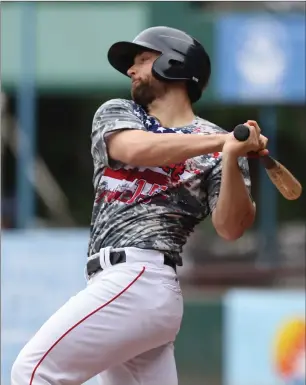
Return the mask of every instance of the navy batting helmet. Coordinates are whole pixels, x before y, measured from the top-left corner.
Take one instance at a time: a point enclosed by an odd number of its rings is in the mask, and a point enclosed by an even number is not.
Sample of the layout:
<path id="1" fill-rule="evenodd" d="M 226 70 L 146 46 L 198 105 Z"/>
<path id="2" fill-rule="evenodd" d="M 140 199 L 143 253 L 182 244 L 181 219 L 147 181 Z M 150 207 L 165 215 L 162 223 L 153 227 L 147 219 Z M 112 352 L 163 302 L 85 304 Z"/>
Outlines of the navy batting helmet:
<path id="1" fill-rule="evenodd" d="M 131 42 L 118 42 L 112 45 L 108 52 L 108 59 L 111 65 L 120 72 L 128 76 L 127 71 L 134 63 L 134 59 L 136 55 L 144 51 L 156 51 L 162 54 L 154 62 L 152 68 L 152 73 L 157 79 L 167 81 L 186 81 L 188 94 L 191 101 L 193 103 L 200 99 L 201 95 L 209 80 L 211 72 L 211 66 L 209 56 L 202 45 L 194 38 L 182 31 L 173 28 L 160 26 L 146 29 L 142 32 Z"/>

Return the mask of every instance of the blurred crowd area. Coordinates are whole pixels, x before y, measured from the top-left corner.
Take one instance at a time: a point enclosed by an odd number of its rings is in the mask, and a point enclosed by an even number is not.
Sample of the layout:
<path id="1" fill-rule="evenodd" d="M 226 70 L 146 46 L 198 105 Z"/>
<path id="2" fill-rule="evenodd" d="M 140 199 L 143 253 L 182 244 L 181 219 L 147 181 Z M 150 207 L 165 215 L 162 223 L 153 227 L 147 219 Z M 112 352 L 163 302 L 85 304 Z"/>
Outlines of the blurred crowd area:
<path id="1" fill-rule="evenodd" d="M 55 65 L 56 72 L 43 74 L 45 78 L 35 75 L 35 109 L 33 123 L 36 129 L 33 146 L 35 154 L 34 162 L 35 180 L 33 184 L 35 204 L 34 216 L 31 220 L 31 227 L 40 228 L 66 227 L 89 228 L 93 199 L 92 177 L 93 171 L 90 149 L 91 124 L 94 113 L 103 102 L 114 97 L 129 98 L 129 83 L 119 80 L 120 75 L 112 72 L 115 87 L 107 80 L 109 68 L 106 57 L 106 48 L 111 35 L 125 39 L 124 27 L 115 34 L 110 29 L 104 30 L 101 25 L 101 50 L 96 57 L 100 60 L 101 73 L 95 78 L 89 77 L 90 65 L 81 72 L 71 76 L 69 80 L 57 78 L 56 71 L 60 72 L 59 62 L 67 63 L 71 60 L 85 60 L 80 58 L 68 58 L 72 51 L 68 44 L 61 57 L 49 50 L 53 63 L 46 67 L 50 72 Z M 208 219 L 196 229 L 185 249 L 185 265 L 182 272 L 188 282 L 199 285 L 204 282 L 208 284 L 242 285 L 248 282 L 256 285 L 301 284 L 304 280 L 301 268 L 305 263 L 305 222 L 306 214 L 305 193 L 299 200 L 290 202 L 268 187 L 266 199 L 263 186 L 269 186 L 269 182 L 257 160 L 249 160 L 252 183 L 252 193 L 258 208 L 258 218 L 252 229 L 241 239 L 233 243 L 222 241 L 215 233 Z M 222 98 L 222 84 L 216 92 L 219 76 L 231 78 L 231 73 L 221 75 L 219 63 L 213 65 L 212 85 L 195 108 L 197 114 L 230 131 L 238 124 L 250 119 L 258 120 L 263 132 L 270 136 L 275 156 L 292 171 L 305 187 L 306 134 L 305 129 L 306 119 L 305 100 L 299 100 L 295 97 L 278 100 L 278 94 L 267 99 L 259 98 L 245 102 Z M 194 33 L 208 48 L 214 64 L 218 59 L 216 52 L 220 49 L 213 29 L 219 14 L 223 17 L 240 14 L 269 16 L 273 18 L 305 14 L 305 2 L 286 1 L 282 2 L 204 2 L 200 1 L 161 6 L 152 5 L 155 23 L 138 23 L 144 27 L 151 25 L 164 24 L 181 28 Z M 14 229 L 18 227 L 17 220 L 20 197 L 17 190 L 18 130 L 23 123 L 20 115 L 21 95 L 18 82 L 10 71 L 4 72 L 1 104 L 2 168 L 1 209 L 2 229 Z M 83 46 L 89 47 L 87 52 L 97 51 L 98 47 L 89 41 L 78 43 L 79 35 L 73 35 L 75 21 L 67 15 L 67 31 L 62 25 L 63 39 L 79 47 L 79 56 Z M 279 53 L 277 47 L 271 48 L 271 73 L 281 71 L 278 67 L 279 59 L 272 61 Z M 91 7 L 112 9 L 114 16 L 121 5 L 100 3 L 88 5 L 87 12 Z M 262 55 L 266 48 L 265 36 L 253 47 Z M 36 67 L 46 59 L 38 49 L 44 45 L 41 41 L 36 50 Z M 183 25 L 176 25 L 176 9 L 182 24 L 184 9 L 189 15 L 189 20 Z M 277 129 L 267 127 L 272 109 Z M 270 210 L 273 205 L 274 211 L 267 211 L 267 217 L 273 214 L 273 220 L 264 219 L 265 208 Z M 11 17 L 15 8 L 7 6 L 7 15 Z M 135 27 L 126 31 L 131 39 Z M 4 30 L 1 39 L 9 39 Z M 43 5 L 39 4 L 36 11 L 42 11 Z M 289 70 L 293 77 L 294 62 Z M 52 11 L 61 6 L 52 4 Z M 168 8 L 175 13 L 161 11 Z M 66 5 L 62 12 L 68 15 Z M 193 16 L 197 22 L 192 26 Z M 258 75 L 253 71 L 249 77 Z M 263 73 L 267 63 L 263 62 Z M 266 94 L 271 91 L 267 85 Z M 281 55 L 288 53 L 285 48 Z M 72 10 L 78 6 L 71 4 Z M 269 36 L 270 44 L 274 44 Z"/>

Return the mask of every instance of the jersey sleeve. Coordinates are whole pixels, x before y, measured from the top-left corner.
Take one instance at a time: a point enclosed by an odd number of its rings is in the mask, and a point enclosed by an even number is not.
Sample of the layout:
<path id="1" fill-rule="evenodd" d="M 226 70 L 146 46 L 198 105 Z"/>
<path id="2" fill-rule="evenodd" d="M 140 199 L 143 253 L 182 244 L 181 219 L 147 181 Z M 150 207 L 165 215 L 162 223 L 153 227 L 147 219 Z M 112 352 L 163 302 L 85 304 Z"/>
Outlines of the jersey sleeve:
<path id="1" fill-rule="evenodd" d="M 108 135 L 117 131 L 130 129 L 137 130 L 146 130 L 140 118 L 134 113 L 132 104 L 128 101 L 123 99 L 112 99 L 101 105 L 94 115 L 92 126 L 91 141 L 91 151 L 94 162 L 102 164 L 102 165 L 116 169 L 122 167 L 122 163 L 113 160 L 109 157 L 106 139 Z"/>
<path id="2" fill-rule="evenodd" d="M 221 158 L 220 160 L 214 168 L 208 178 L 208 202 L 211 215 L 216 206 L 220 191 L 221 182 L 222 166 Z M 238 160 L 238 164 L 242 174 L 244 181 L 245 185 L 249 192 L 250 198 L 253 200 L 251 193 L 251 180 L 249 172 L 249 167 L 247 158 L 241 156 Z"/>

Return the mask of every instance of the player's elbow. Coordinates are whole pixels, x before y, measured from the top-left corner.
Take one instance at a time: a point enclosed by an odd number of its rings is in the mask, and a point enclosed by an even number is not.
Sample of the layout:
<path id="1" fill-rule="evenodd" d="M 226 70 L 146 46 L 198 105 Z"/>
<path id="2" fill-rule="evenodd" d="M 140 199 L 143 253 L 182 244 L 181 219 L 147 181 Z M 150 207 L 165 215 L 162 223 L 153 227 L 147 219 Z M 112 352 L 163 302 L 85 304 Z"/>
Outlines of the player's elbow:
<path id="1" fill-rule="evenodd" d="M 216 211 L 214 211 L 212 218 L 212 223 L 218 235 L 222 238 L 227 241 L 234 241 L 238 239 L 243 235 L 245 230 L 244 226 L 242 226 L 236 221 L 230 220 L 226 220 L 224 219 L 226 218 L 218 216 Z"/>
<path id="2" fill-rule="evenodd" d="M 212 218 L 212 222 L 215 229 L 218 235 L 224 239 L 228 241 L 234 241 L 240 238 L 244 235 L 245 231 L 252 226 L 255 220 L 256 209 L 253 203 L 251 206 L 245 213 L 238 216 L 237 215 L 229 217 L 222 215 L 216 209 L 213 213 Z"/>
<path id="3" fill-rule="evenodd" d="M 227 241 L 234 241 L 242 237 L 245 231 L 245 229 L 239 228 L 228 228 L 215 226 L 215 229 L 218 235 L 222 238 Z"/>

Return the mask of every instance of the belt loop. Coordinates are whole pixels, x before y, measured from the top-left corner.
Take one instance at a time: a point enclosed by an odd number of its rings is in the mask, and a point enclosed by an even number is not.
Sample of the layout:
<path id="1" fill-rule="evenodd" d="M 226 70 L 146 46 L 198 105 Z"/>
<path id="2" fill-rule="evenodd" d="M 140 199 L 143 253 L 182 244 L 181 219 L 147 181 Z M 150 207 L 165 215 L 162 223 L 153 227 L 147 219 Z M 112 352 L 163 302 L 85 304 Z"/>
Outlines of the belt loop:
<path id="1" fill-rule="evenodd" d="M 110 259 L 110 252 L 112 248 L 111 246 L 107 246 L 109 247 L 105 247 L 104 252 L 104 257 L 105 267 L 111 267 L 112 265 Z"/>
<path id="2" fill-rule="evenodd" d="M 103 270 L 106 268 L 105 255 L 105 248 L 101 248 L 99 252 L 99 255 L 100 265 Z"/>
<path id="3" fill-rule="evenodd" d="M 84 277 L 86 282 L 88 282 L 89 278 L 87 270 L 87 264 L 84 270 Z"/>

